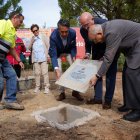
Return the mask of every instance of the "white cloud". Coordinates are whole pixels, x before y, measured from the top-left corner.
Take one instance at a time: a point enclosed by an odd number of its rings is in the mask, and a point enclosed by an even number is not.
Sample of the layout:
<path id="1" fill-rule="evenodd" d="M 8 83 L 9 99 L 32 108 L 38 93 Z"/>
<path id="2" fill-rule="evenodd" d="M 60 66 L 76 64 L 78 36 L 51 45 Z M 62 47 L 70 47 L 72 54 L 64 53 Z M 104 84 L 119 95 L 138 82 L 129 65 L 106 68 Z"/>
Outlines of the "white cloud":
<path id="1" fill-rule="evenodd" d="M 33 24 L 37 24 L 41 27 L 43 26 L 46 21 L 46 27 L 56 27 L 57 23 L 60 18 L 60 9 L 58 5 L 58 1 L 56 0 L 22 0 L 20 4 L 22 6 L 23 10 L 23 14 L 25 17 L 24 24 L 25 22 L 25 27 L 29 27 Z"/>

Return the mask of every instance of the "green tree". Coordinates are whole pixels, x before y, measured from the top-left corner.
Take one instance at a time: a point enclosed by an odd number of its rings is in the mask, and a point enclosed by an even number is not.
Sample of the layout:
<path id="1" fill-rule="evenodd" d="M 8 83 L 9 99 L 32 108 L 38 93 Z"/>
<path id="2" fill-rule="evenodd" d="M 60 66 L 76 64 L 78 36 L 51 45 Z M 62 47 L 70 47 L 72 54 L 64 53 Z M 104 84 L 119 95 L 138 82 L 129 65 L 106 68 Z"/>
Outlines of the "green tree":
<path id="1" fill-rule="evenodd" d="M 61 9 L 60 13 L 62 18 L 65 18 L 69 20 L 71 24 L 71 26 L 78 26 L 78 21 L 77 19 L 80 14 L 85 11 L 91 12 L 94 16 L 103 16 L 107 18 L 108 20 L 115 19 L 126 19 L 138 22 L 140 22 L 140 0 L 58 0 L 58 3 Z M 121 72 L 123 66 L 124 60 L 124 56 L 121 54 L 118 61 L 118 68 Z"/>
<path id="2" fill-rule="evenodd" d="M 140 1 L 138 0 L 94 0 L 94 3 L 93 0 L 86 0 L 86 4 L 91 8 L 89 9 L 92 9 L 101 15 L 107 16 L 106 17 L 110 20 L 111 19 L 127 19 L 136 21 L 140 21 L 139 15 L 140 13 L 140 9 L 139 11 L 140 5 Z"/>
<path id="3" fill-rule="evenodd" d="M 64 18 L 69 20 L 72 27 L 73 26 L 77 26 L 77 19 L 83 9 L 85 9 L 89 10 L 87 6 L 87 9 L 86 6 L 83 5 L 84 1 L 85 0 L 58 0 L 58 3 L 61 9 L 60 14 L 61 14 L 61 18 Z"/>
<path id="4" fill-rule="evenodd" d="M 58 3 L 61 9 L 61 11 L 60 13 L 62 18 L 65 18 L 69 19 L 73 27 L 77 25 L 77 18 L 82 12 L 87 11 L 91 12 L 95 16 L 103 16 L 109 19 L 127 19 L 135 21 L 140 22 L 140 4 L 140 0 L 58 0 Z"/>
<path id="5" fill-rule="evenodd" d="M 10 12 L 11 13 L 13 11 L 23 12 L 22 11 L 22 7 L 17 4 L 19 4 L 21 0 L 0 0 L 0 19 L 8 18 Z"/>

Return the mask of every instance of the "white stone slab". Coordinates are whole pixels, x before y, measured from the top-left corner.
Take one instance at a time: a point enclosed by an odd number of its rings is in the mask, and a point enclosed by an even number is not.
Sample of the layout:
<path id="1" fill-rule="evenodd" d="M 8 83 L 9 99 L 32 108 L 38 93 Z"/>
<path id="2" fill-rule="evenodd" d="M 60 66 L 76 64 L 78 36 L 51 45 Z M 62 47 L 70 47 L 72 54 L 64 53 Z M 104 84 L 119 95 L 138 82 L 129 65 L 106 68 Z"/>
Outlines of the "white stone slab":
<path id="1" fill-rule="evenodd" d="M 90 85 L 89 82 L 93 75 L 96 74 L 102 63 L 102 61 L 92 60 L 87 60 L 77 59 L 63 74 L 60 78 L 60 79 L 56 81 L 56 84 L 69 88 L 73 90 L 80 91 L 78 92 L 85 93 L 87 91 Z"/>

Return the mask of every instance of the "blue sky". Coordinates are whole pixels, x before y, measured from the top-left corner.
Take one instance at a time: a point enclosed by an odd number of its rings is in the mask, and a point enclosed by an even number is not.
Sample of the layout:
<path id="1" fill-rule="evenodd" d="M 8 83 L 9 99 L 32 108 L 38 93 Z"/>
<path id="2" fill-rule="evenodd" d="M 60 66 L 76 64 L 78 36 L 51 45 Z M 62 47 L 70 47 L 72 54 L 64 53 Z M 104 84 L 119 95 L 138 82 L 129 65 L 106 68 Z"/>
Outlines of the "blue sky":
<path id="1" fill-rule="evenodd" d="M 29 27 L 33 24 L 38 24 L 42 28 L 46 21 L 46 27 L 56 27 L 57 25 L 57 23 L 60 18 L 60 9 L 58 5 L 58 1 L 56 0 L 21 0 L 21 3 L 18 5 L 22 6 L 23 10 L 23 15 L 25 16 L 24 23 L 26 28 L 31 28 Z"/>

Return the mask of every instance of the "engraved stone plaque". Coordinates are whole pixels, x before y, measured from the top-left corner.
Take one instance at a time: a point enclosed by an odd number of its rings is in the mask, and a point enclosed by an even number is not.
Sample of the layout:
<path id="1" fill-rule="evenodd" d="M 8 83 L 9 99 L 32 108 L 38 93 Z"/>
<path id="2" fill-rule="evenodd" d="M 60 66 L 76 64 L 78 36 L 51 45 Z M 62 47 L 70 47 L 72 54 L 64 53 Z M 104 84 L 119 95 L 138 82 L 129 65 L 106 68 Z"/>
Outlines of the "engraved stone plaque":
<path id="1" fill-rule="evenodd" d="M 89 82 L 93 75 L 96 74 L 102 63 L 102 61 L 92 60 L 87 60 L 77 59 L 63 74 L 56 82 L 56 84 L 69 88 L 73 90 L 80 91 L 78 92 L 85 93 L 87 91 L 90 85 Z"/>

